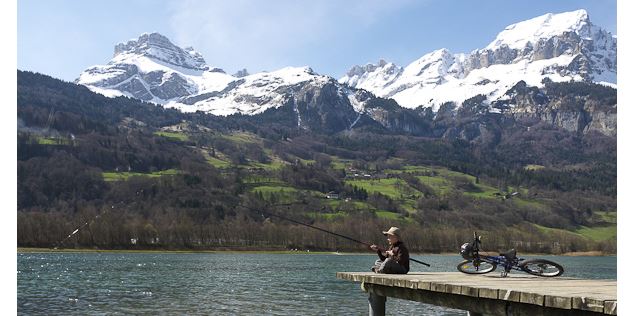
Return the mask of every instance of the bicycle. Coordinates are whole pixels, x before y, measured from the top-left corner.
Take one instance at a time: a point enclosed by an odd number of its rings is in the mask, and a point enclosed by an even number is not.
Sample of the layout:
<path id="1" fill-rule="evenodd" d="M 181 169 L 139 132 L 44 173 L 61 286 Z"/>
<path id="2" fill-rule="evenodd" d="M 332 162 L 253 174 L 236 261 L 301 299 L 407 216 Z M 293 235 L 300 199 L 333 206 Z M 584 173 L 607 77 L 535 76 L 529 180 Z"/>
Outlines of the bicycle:
<path id="1" fill-rule="evenodd" d="M 484 274 L 492 272 L 499 266 L 505 267 L 501 273 L 501 277 L 506 277 L 511 270 L 523 271 L 530 274 L 543 277 L 556 277 L 563 274 L 564 269 L 560 264 L 544 259 L 528 259 L 518 258 L 516 250 L 512 249 L 497 256 L 482 255 L 479 253 L 480 249 L 481 237 L 474 231 L 474 240 L 470 243 L 464 243 L 461 247 L 460 254 L 466 260 L 457 265 L 457 269 L 461 272 L 468 274 Z"/>

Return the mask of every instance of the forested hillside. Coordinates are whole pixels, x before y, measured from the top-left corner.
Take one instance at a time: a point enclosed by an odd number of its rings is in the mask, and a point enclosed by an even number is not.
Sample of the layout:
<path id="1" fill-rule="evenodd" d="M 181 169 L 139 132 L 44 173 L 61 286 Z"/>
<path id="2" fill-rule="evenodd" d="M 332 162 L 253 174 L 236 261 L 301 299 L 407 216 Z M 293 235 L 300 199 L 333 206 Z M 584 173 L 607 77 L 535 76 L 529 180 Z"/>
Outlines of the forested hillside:
<path id="1" fill-rule="evenodd" d="M 299 129 L 285 118 L 293 114 L 290 108 L 271 109 L 259 115 L 219 117 L 201 113 L 184 113 L 124 97 L 106 98 L 82 86 L 21 70 L 18 74 L 18 210 L 18 246 L 117 249 L 308 249 L 364 251 L 359 245 L 269 216 L 272 212 L 367 241 L 384 243 L 380 231 L 390 226 L 401 226 L 413 252 L 455 251 L 478 229 L 493 249 L 511 247 L 524 251 L 556 253 L 593 250 L 616 252 L 616 138 L 597 133 L 561 129 L 543 120 L 483 116 L 476 119 L 493 133 L 481 133 L 478 139 L 467 138 L 469 105 L 454 116 L 436 113 L 433 126 L 456 130 L 457 134 L 407 133 L 371 125 L 344 131 Z M 614 97 L 614 91 L 582 83 L 548 85 L 555 98 L 595 97 L 598 103 Z M 67 238 L 79 226 L 81 230 Z"/>

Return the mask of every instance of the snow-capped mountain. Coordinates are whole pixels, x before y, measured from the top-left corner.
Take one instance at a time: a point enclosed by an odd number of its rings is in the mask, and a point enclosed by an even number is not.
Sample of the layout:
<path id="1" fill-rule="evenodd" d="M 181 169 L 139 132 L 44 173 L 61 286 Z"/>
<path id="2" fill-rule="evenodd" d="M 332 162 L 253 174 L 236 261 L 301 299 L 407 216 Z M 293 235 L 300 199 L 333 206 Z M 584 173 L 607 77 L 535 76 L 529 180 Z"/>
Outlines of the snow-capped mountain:
<path id="1" fill-rule="evenodd" d="M 208 66 L 202 56 L 191 48 L 183 49 L 173 44 L 165 37 L 157 33 L 146 34 L 141 35 L 138 39 L 115 45 L 114 58 L 106 65 L 100 65 L 91 67 L 82 72 L 76 82 L 87 86 L 94 91 L 110 96 L 125 95 L 146 101 L 163 104 L 170 100 L 191 95 L 201 90 L 216 90 L 221 89 L 234 79 L 219 69 Z"/>
<path id="2" fill-rule="evenodd" d="M 569 80 L 595 82 L 616 86 L 617 60 L 617 39 L 608 32 L 592 24 L 585 9 L 557 14 L 548 14 L 508 26 L 487 47 L 467 53 L 454 54 L 446 49 L 440 49 L 425 55 L 405 67 L 381 60 L 378 64 L 368 64 L 364 66 L 355 66 L 343 77 L 339 81 L 356 88 L 366 89 L 381 97 L 392 98 L 402 106 L 412 108 L 420 106 L 431 107 L 436 111 L 443 102 L 452 101 L 458 104 L 478 94 L 484 94 L 488 101 L 495 101 L 521 80 L 532 86 L 541 86 L 545 77 L 554 82 L 571 81 Z"/>
<path id="3" fill-rule="evenodd" d="M 202 89 L 192 95 L 167 102 L 165 106 L 178 108 L 184 112 L 201 111 L 217 115 L 227 115 L 238 113 L 251 115 L 261 113 L 269 108 L 282 106 L 292 96 L 291 92 L 297 84 L 308 84 L 322 86 L 333 78 L 316 74 L 310 67 L 287 67 L 276 71 L 259 73 L 242 77 L 227 76 L 231 78 L 222 88 Z"/>
<path id="4" fill-rule="evenodd" d="M 178 109 L 185 112 L 201 111 L 217 115 L 228 115 L 237 113 L 251 115 L 261 113 L 270 108 L 282 106 L 294 98 L 294 92 L 299 89 L 298 85 L 312 85 L 320 88 L 330 83 L 337 85 L 341 91 L 347 90 L 333 78 L 316 74 L 310 67 L 287 67 L 276 71 L 250 74 L 244 69 L 232 76 L 227 74 L 221 69 L 209 66 L 201 55 L 192 48 L 183 49 L 173 44 L 165 37 L 157 33 L 142 34 L 138 39 L 116 45 L 114 57 L 107 65 L 93 66 L 84 71 L 75 82 L 85 85 L 94 91 L 109 96 L 124 95 Z M 356 100 L 353 92 L 340 92 L 349 103 L 348 107 L 359 110 L 360 101 Z"/>
<path id="5" fill-rule="evenodd" d="M 594 129 L 613 136 L 616 105 L 612 103 L 603 107 L 590 104 L 571 115 L 571 120 L 560 117 L 556 120 L 534 107 L 539 106 L 558 112 L 561 97 L 539 99 L 524 104 L 507 93 L 520 82 L 531 87 L 545 87 L 545 82 L 582 81 L 616 85 L 616 37 L 591 23 L 585 10 L 557 14 L 549 14 L 508 26 L 486 47 L 467 54 L 454 54 L 446 49 L 439 49 L 423 56 L 405 67 L 381 60 L 378 64 L 355 66 L 340 80 L 315 73 L 310 67 L 288 67 L 274 71 L 250 74 L 244 69 L 231 76 L 219 68 L 208 65 L 202 55 L 191 48 L 181 49 L 159 33 L 143 34 L 137 39 L 115 45 L 114 58 L 107 64 L 90 67 L 83 72 L 76 81 L 94 91 L 109 96 L 124 95 L 189 112 L 200 111 L 216 115 L 246 114 L 251 115 L 262 114 L 272 120 L 303 129 L 337 131 L 368 127 L 385 128 L 392 131 L 435 136 L 445 135 L 446 116 L 451 119 L 457 113 L 492 113 L 515 117 L 532 116 L 572 131 L 581 132 Z M 589 118 L 594 122 L 580 119 L 580 124 L 568 124 L 576 118 Z M 587 128 L 607 123 L 607 127 Z M 602 115 L 594 115 L 602 107 Z M 470 119 L 461 114 L 460 120 Z"/>

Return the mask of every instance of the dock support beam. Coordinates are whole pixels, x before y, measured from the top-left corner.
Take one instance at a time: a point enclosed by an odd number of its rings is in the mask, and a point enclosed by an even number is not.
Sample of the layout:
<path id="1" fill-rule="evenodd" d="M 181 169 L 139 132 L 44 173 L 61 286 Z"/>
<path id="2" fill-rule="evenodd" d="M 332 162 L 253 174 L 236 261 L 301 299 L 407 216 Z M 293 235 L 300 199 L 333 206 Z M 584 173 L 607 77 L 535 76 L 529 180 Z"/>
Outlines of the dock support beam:
<path id="1" fill-rule="evenodd" d="M 369 316 L 385 316 L 385 314 L 386 296 L 382 296 L 374 293 L 373 292 L 369 292 L 369 296 L 368 300 L 369 304 Z"/>

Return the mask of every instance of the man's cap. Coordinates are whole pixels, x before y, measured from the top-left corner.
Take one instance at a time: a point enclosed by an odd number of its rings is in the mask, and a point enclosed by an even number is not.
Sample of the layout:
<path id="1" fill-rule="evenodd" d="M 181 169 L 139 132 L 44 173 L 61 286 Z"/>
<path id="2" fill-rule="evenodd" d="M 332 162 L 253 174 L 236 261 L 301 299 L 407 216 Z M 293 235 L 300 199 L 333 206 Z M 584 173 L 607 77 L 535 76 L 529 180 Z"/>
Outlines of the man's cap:
<path id="1" fill-rule="evenodd" d="M 397 227 L 390 227 L 388 231 L 383 231 L 382 233 L 385 235 L 391 235 L 399 237 L 400 235 L 400 229 Z"/>

